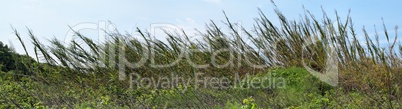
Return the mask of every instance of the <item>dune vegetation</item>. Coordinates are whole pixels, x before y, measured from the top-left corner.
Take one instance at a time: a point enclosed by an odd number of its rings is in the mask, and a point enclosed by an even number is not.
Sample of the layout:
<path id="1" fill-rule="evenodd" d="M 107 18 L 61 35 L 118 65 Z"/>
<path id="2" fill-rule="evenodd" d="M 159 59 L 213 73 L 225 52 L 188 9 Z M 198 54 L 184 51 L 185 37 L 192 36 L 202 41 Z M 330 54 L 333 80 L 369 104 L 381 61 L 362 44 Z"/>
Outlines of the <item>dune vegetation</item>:
<path id="1" fill-rule="evenodd" d="M 279 19 L 280 25 L 274 25 L 260 9 L 260 16 L 255 20 L 253 29 L 237 29 L 236 25 L 227 17 L 223 20 L 223 24 L 217 24 L 214 20 L 207 24 L 206 31 L 199 31 L 200 38 L 195 39 L 188 36 L 184 30 L 181 34 L 166 32 L 167 41 L 156 39 L 149 32 L 138 28 L 136 32 L 142 37 L 135 37 L 131 35 L 117 32 L 108 34 L 111 39 L 100 43 L 76 32 L 77 39 L 67 44 L 55 38 L 47 40 L 50 44 L 45 46 L 34 34 L 32 30 L 27 33 L 32 42 L 24 42 L 19 32 L 15 29 L 15 35 L 20 41 L 25 50 L 25 54 L 17 54 L 8 46 L 1 44 L 0 61 L 1 68 L 0 79 L 0 108 L 170 108 L 245 108 L 249 109 L 266 108 L 402 108 L 402 47 L 397 34 L 389 34 L 384 25 L 384 35 L 374 34 L 368 34 L 363 27 L 362 34 L 358 34 L 349 15 L 345 18 L 329 18 L 324 11 L 324 16 L 314 16 L 306 10 L 304 15 L 298 20 L 289 20 L 276 8 L 275 13 Z M 312 75 L 310 69 L 324 74 L 328 73 L 328 66 L 336 67 L 337 78 L 336 83 L 329 84 Z M 34 48 L 34 54 L 28 54 L 27 48 Z M 225 31 L 218 25 L 224 25 L 231 31 Z M 386 39 L 386 43 L 380 43 L 379 39 Z M 26 43 L 32 43 L 34 47 L 25 46 Z M 327 62 L 331 57 L 334 63 Z M 140 78 L 149 78 L 136 81 Z M 177 81 L 173 82 L 176 76 Z"/>

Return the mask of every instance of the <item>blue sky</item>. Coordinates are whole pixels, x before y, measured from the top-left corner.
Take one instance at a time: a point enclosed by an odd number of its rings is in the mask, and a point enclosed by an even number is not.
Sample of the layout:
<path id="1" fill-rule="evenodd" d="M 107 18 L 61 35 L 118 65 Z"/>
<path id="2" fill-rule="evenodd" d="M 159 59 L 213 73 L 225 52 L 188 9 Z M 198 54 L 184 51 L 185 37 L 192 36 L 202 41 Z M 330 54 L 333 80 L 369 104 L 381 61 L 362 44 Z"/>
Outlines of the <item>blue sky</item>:
<path id="1" fill-rule="evenodd" d="M 27 27 L 33 30 L 34 34 L 43 42 L 54 37 L 61 40 L 65 40 L 69 27 L 84 24 L 90 25 L 91 24 L 98 25 L 105 22 L 109 24 L 107 21 L 111 21 L 119 31 L 123 31 L 131 32 L 137 27 L 144 29 L 149 29 L 154 24 L 171 24 L 193 33 L 195 28 L 202 30 L 211 19 L 220 23 L 224 18 L 222 11 L 225 11 L 230 19 L 234 22 L 240 22 L 246 28 L 250 28 L 254 22 L 254 18 L 258 17 L 258 7 L 272 20 L 277 20 L 273 11 L 274 7 L 269 0 L 251 0 L 247 1 L 243 0 L 165 0 L 156 1 L 152 0 L 76 0 L 11 0 L 9 1 L 4 1 L 0 5 L 0 13 L 3 17 L 0 17 L 0 41 L 7 44 L 13 44 L 17 52 L 22 53 L 22 48 L 13 33 L 11 25 L 19 31 L 25 42 L 29 42 L 30 40 L 27 34 Z M 382 30 L 382 23 L 381 18 L 384 18 L 387 29 L 393 32 L 395 25 L 402 25 L 402 1 L 392 0 L 331 0 L 276 0 L 275 2 L 279 9 L 290 19 L 299 19 L 299 15 L 303 13 L 303 6 L 317 17 L 322 16 L 321 5 L 329 16 L 334 16 L 337 9 L 339 15 L 344 18 L 347 14 L 349 9 L 351 9 L 351 15 L 355 24 L 356 30 L 361 31 L 362 26 L 365 25 L 369 32 L 373 33 L 374 25 L 377 25 L 377 30 Z M 85 30 L 91 34 L 97 34 L 96 30 Z M 32 49 L 32 45 L 27 44 L 28 48 Z"/>

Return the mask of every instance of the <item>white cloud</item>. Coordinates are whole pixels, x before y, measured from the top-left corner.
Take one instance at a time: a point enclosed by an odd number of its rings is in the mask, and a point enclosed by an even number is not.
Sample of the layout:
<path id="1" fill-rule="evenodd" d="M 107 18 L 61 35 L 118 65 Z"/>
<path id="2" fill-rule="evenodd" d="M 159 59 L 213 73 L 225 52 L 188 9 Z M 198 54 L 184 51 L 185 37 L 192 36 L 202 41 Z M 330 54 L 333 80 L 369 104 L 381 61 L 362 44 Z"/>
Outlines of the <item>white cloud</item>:
<path id="1" fill-rule="evenodd" d="M 209 3 L 211 3 L 218 4 L 222 2 L 224 0 L 203 0 Z"/>

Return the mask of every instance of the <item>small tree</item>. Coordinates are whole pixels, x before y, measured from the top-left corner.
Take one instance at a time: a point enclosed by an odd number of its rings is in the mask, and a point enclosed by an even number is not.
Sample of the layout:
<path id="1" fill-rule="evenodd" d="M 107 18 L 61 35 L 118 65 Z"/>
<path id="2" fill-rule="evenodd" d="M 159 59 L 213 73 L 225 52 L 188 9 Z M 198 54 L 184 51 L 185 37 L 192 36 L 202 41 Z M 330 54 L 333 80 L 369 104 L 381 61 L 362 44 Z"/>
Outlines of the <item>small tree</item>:
<path id="1" fill-rule="evenodd" d="M 0 43 L 0 65 L 0 70 L 6 72 L 13 70 L 17 70 L 21 72 L 27 73 L 28 71 L 28 66 L 27 68 L 26 64 L 31 64 L 34 62 L 35 62 L 33 58 L 30 57 L 25 55 L 21 55 L 17 53 L 16 53 L 9 47 L 1 42 Z"/>
<path id="2" fill-rule="evenodd" d="M 0 64 L 2 64 L 3 68 L 2 66 L 1 70 L 6 72 L 12 70 L 10 69 L 14 69 L 15 67 L 15 60 L 14 62 L 12 55 L 13 57 L 12 53 L 13 53 L 11 49 L 6 45 L 4 45 L 1 41 L 0 44 Z"/>

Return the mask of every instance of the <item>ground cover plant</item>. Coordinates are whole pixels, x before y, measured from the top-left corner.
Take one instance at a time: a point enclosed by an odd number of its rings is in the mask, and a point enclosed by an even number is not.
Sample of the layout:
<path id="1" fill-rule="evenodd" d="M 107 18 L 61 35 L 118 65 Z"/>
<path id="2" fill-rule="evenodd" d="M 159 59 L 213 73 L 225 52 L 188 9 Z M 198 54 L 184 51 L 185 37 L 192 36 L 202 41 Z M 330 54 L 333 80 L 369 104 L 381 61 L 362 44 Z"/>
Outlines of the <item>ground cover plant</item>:
<path id="1" fill-rule="evenodd" d="M 325 13 L 320 20 L 306 10 L 304 15 L 298 20 L 289 20 L 279 10 L 275 10 L 281 25 L 274 25 L 260 9 L 260 16 L 256 19 L 252 31 L 245 28 L 238 30 L 228 17 L 222 22 L 230 31 L 225 33 L 214 20 L 208 23 L 205 31 L 199 31 L 201 38 L 191 39 L 184 30 L 181 34 L 166 32 L 168 37 L 166 42 L 155 38 L 148 31 L 137 28 L 137 32 L 142 37 L 134 37 L 130 35 L 117 32 L 108 34 L 112 39 L 105 42 L 99 43 L 76 32 L 77 40 L 73 40 L 67 44 L 55 38 L 48 40 L 50 45 L 42 44 L 30 29 L 28 33 L 35 50 L 32 59 L 19 32 L 15 29 L 15 35 L 20 41 L 26 52 L 23 56 L 15 53 L 7 46 L 1 44 L 0 103 L 0 108 L 168 108 L 292 108 L 402 108 L 401 92 L 402 86 L 402 47 L 397 34 L 390 35 L 384 25 L 384 35 L 371 35 L 363 28 L 363 38 L 359 37 L 349 15 L 343 19 L 338 17 L 330 19 Z M 336 66 L 338 77 L 336 85 L 329 84 L 310 74 L 310 70 L 326 73 L 329 69 L 325 66 Z M 132 82 L 133 78 L 148 78 L 144 84 L 148 85 L 154 82 L 155 78 L 162 77 L 172 78 L 177 77 L 184 77 L 183 81 L 173 85 L 151 85 L 147 87 L 140 86 L 138 81 Z M 192 83 L 197 81 L 198 76 L 203 77 L 204 81 L 209 77 L 224 78 L 228 81 L 223 84 L 186 84 L 187 78 Z M 380 44 L 378 39 L 387 39 L 387 44 Z M 335 63 L 325 62 L 332 57 Z M 209 78 L 209 82 L 218 82 Z"/>

